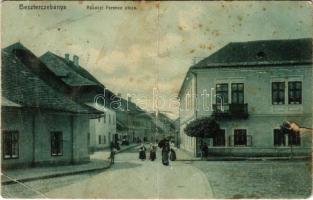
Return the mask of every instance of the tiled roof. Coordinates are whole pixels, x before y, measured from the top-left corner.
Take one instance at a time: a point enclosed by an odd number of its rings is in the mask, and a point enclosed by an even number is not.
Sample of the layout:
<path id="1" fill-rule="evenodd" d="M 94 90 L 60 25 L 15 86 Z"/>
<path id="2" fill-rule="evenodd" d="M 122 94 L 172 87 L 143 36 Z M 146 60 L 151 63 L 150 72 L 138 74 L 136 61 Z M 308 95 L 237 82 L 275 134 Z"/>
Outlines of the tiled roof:
<path id="1" fill-rule="evenodd" d="M 49 67 L 49 69 L 52 71 L 67 84 L 71 86 L 86 86 L 90 84 L 98 86 L 97 91 L 102 92 L 100 88 L 104 88 L 104 85 L 101 83 L 92 75 L 90 73 L 80 66 L 75 66 L 72 61 L 67 61 L 66 59 L 59 56 L 51 52 L 47 52 L 39 58 Z M 127 100 L 121 98 L 121 106 L 117 109 L 113 109 L 118 112 L 125 112 L 128 108 L 128 112 L 136 114 L 139 113 L 143 113 L 144 111 L 136 106 L 137 105 L 129 101 L 127 104 Z M 112 102 L 111 96 L 116 96 L 113 92 L 106 88 L 105 89 L 105 97 L 107 97 L 107 101 L 108 105 Z M 87 91 L 83 91 L 81 88 L 77 95 L 82 96 L 91 95 L 96 96 L 91 90 Z M 72 77 L 68 76 L 69 72 L 73 75 Z M 74 80 L 74 74 L 77 77 Z"/>
<path id="2" fill-rule="evenodd" d="M 132 114 L 145 114 L 146 112 L 139 107 L 134 103 L 130 101 L 124 100 L 126 99 L 121 98 L 120 105 L 118 108 L 114 109 L 117 112 L 128 112 Z"/>
<path id="3" fill-rule="evenodd" d="M 96 95 L 103 94 L 104 89 L 105 87 L 105 95 L 107 102 L 111 102 L 111 96 L 116 95 L 108 89 L 86 70 L 83 67 L 74 65 L 73 61 L 67 61 L 66 59 L 59 56 L 51 52 L 47 52 L 40 57 L 40 58 L 53 73 L 66 84 L 72 88 L 72 93 L 71 95 L 81 102 L 91 101 Z"/>
<path id="4" fill-rule="evenodd" d="M 22 62 L 21 58 L 16 56 L 13 50 L 17 49 L 21 49 L 28 50 L 19 43 L 17 43 L 2 50 L 1 81 L 2 91 L 2 95 L 9 100 L 26 107 L 45 109 L 75 113 L 87 113 L 98 114 L 98 111 L 88 106 L 80 104 L 76 102 L 65 96 L 61 93 L 55 90 L 39 77 L 32 72 L 29 67 L 25 66 L 30 63 L 26 63 Z M 37 59 L 32 57 L 31 59 Z"/>
<path id="5" fill-rule="evenodd" d="M 96 85 L 100 84 L 95 80 L 92 80 L 91 75 L 87 76 L 89 77 L 87 78 L 81 75 L 83 74 L 87 74 L 85 70 L 81 67 L 79 66 L 75 66 L 72 61 L 67 61 L 64 59 L 50 52 L 48 52 L 43 55 L 40 58 L 52 72 L 67 84 L 70 86 L 81 86 Z"/>
<path id="6" fill-rule="evenodd" d="M 303 38 L 301 39 L 277 40 L 247 41 L 249 42 L 232 42 L 228 44 L 216 52 L 192 66 L 190 69 L 219 67 L 236 66 L 266 65 L 298 64 L 312 63 L 312 38 Z"/>

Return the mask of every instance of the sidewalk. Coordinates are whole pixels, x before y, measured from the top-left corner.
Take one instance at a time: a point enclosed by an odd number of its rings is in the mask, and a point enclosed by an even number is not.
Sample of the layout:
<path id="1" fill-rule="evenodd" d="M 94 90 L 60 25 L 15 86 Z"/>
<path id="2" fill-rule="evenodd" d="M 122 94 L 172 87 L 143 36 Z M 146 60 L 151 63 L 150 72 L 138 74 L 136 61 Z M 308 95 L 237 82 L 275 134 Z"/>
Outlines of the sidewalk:
<path id="1" fill-rule="evenodd" d="M 89 172 L 107 169 L 110 167 L 109 154 L 110 156 L 110 150 L 96 152 L 90 156 L 90 162 L 82 164 L 72 165 L 68 165 L 48 167 L 39 167 L 23 169 L 14 169 L 2 171 L 1 180 L 2 185 L 11 184 L 19 182 L 24 182 L 31 181 L 39 179 L 43 179 L 63 176 Z M 121 149 L 116 153 L 120 153 L 138 145 L 136 144 L 131 144 L 128 146 L 122 146 Z"/>
<path id="2" fill-rule="evenodd" d="M 293 156 L 292 158 L 287 156 L 283 157 L 258 157 L 230 156 L 209 156 L 207 159 L 203 160 L 199 157 L 196 157 L 194 156 L 189 152 L 183 149 L 176 149 L 177 159 L 177 161 L 271 161 L 269 160 L 274 161 L 282 160 L 280 161 L 289 160 L 307 160 L 312 158 L 309 156 Z"/>

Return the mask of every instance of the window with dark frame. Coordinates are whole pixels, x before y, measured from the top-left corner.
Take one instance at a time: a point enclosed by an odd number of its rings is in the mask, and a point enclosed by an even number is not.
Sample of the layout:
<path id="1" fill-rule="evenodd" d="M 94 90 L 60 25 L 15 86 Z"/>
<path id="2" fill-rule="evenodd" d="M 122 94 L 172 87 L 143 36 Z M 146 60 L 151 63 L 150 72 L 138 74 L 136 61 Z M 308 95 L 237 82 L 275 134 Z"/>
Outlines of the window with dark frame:
<path id="1" fill-rule="evenodd" d="M 274 105 L 281 104 L 285 104 L 285 82 L 272 82 L 272 104 Z"/>
<path id="2" fill-rule="evenodd" d="M 19 132 L 17 131 L 2 131 L 3 139 L 2 137 L 3 147 L 3 158 L 6 159 L 15 159 L 19 158 Z"/>
<path id="3" fill-rule="evenodd" d="M 300 81 L 290 81 L 292 82 L 288 82 L 288 103 L 291 104 L 301 104 L 302 102 L 302 82 Z"/>
<path id="4" fill-rule="evenodd" d="M 280 131 L 282 130 L 278 129 L 274 129 L 274 146 L 283 146 L 287 145 L 285 143 L 285 134 Z"/>
<path id="5" fill-rule="evenodd" d="M 291 146 L 289 145 L 300 146 L 301 144 L 301 138 L 299 133 L 297 133 L 293 132 L 289 134 L 288 137 L 288 145 Z"/>
<path id="6" fill-rule="evenodd" d="M 99 135 L 98 138 L 98 144 L 101 144 L 101 135 Z"/>
<path id="7" fill-rule="evenodd" d="M 228 83 L 222 83 L 220 84 L 216 84 L 216 104 L 228 104 Z"/>
<path id="8" fill-rule="evenodd" d="M 234 145 L 237 146 L 247 146 L 247 133 L 246 129 L 235 129 L 234 132 Z"/>
<path id="9" fill-rule="evenodd" d="M 242 83 L 232 83 L 231 86 L 231 100 L 232 104 L 243 104 L 244 102 L 244 84 Z"/>
<path id="10" fill-rule="evenodd" d="M 225 146 L 225 129 L 221 129 L 220 133 L 214 137 L 213 138 L 213 146 Z"/>
<path id="11" fill-rule="evenodd" d="M 55 132 L 51 132 L 51 155 L 54 156 L 62 156 L 63 154 L 63 133 L 59 131 L 53 131 Z"/>

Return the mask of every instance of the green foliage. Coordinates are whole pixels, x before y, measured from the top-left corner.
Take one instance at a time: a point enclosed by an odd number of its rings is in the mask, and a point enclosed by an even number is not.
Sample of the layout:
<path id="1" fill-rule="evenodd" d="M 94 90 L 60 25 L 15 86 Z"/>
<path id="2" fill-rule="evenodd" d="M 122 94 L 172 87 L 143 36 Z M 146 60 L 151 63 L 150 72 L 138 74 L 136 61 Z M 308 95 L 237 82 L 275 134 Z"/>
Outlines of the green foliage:
<path id="1" fill-rule="evenodd" d="M 220 126 L 219 125 L 213 118 L 209 117 L 202 117 L 204 118 L 197 119 L 189 123 L 184 130 L 187 135 L 192 137 L 207 138 L 213 137 L 218 134 L 220 130 Z"/>

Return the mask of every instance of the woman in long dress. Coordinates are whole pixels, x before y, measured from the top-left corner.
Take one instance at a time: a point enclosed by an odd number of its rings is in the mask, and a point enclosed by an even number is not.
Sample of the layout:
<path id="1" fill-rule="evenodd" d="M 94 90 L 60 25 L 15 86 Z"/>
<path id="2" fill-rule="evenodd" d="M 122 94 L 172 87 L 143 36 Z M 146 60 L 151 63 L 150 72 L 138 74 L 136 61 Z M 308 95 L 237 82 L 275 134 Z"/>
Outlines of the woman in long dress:
<path id="1" fill-rule="evenodd" d="M 139 149 L 139 159 L 144 160 L 146 159 L 146 146 L 145 148 L 144 144 L 142 144 Z"/>
<path id="2" fill-rule="evenodd" d="M 162 161 L 163 165 L 169 165 L 169 159 L 170 145 L 168 140 L 165 140 L 164 143 L 162 150 Z"/>
<path id="3" fill-rule="evenodd" d="M 150 160 L 153 161 L 156 159 L 156 146 L 155 145 L 151 143 L 150 146 Z"/>
<path id="4" fill-rule="evenodd" d="M 170 145 L 170 159 L 171 161 L 175 161 L 176 159 L 176 157 L 175 146 L 173 142 L 171 142 Z"/>

